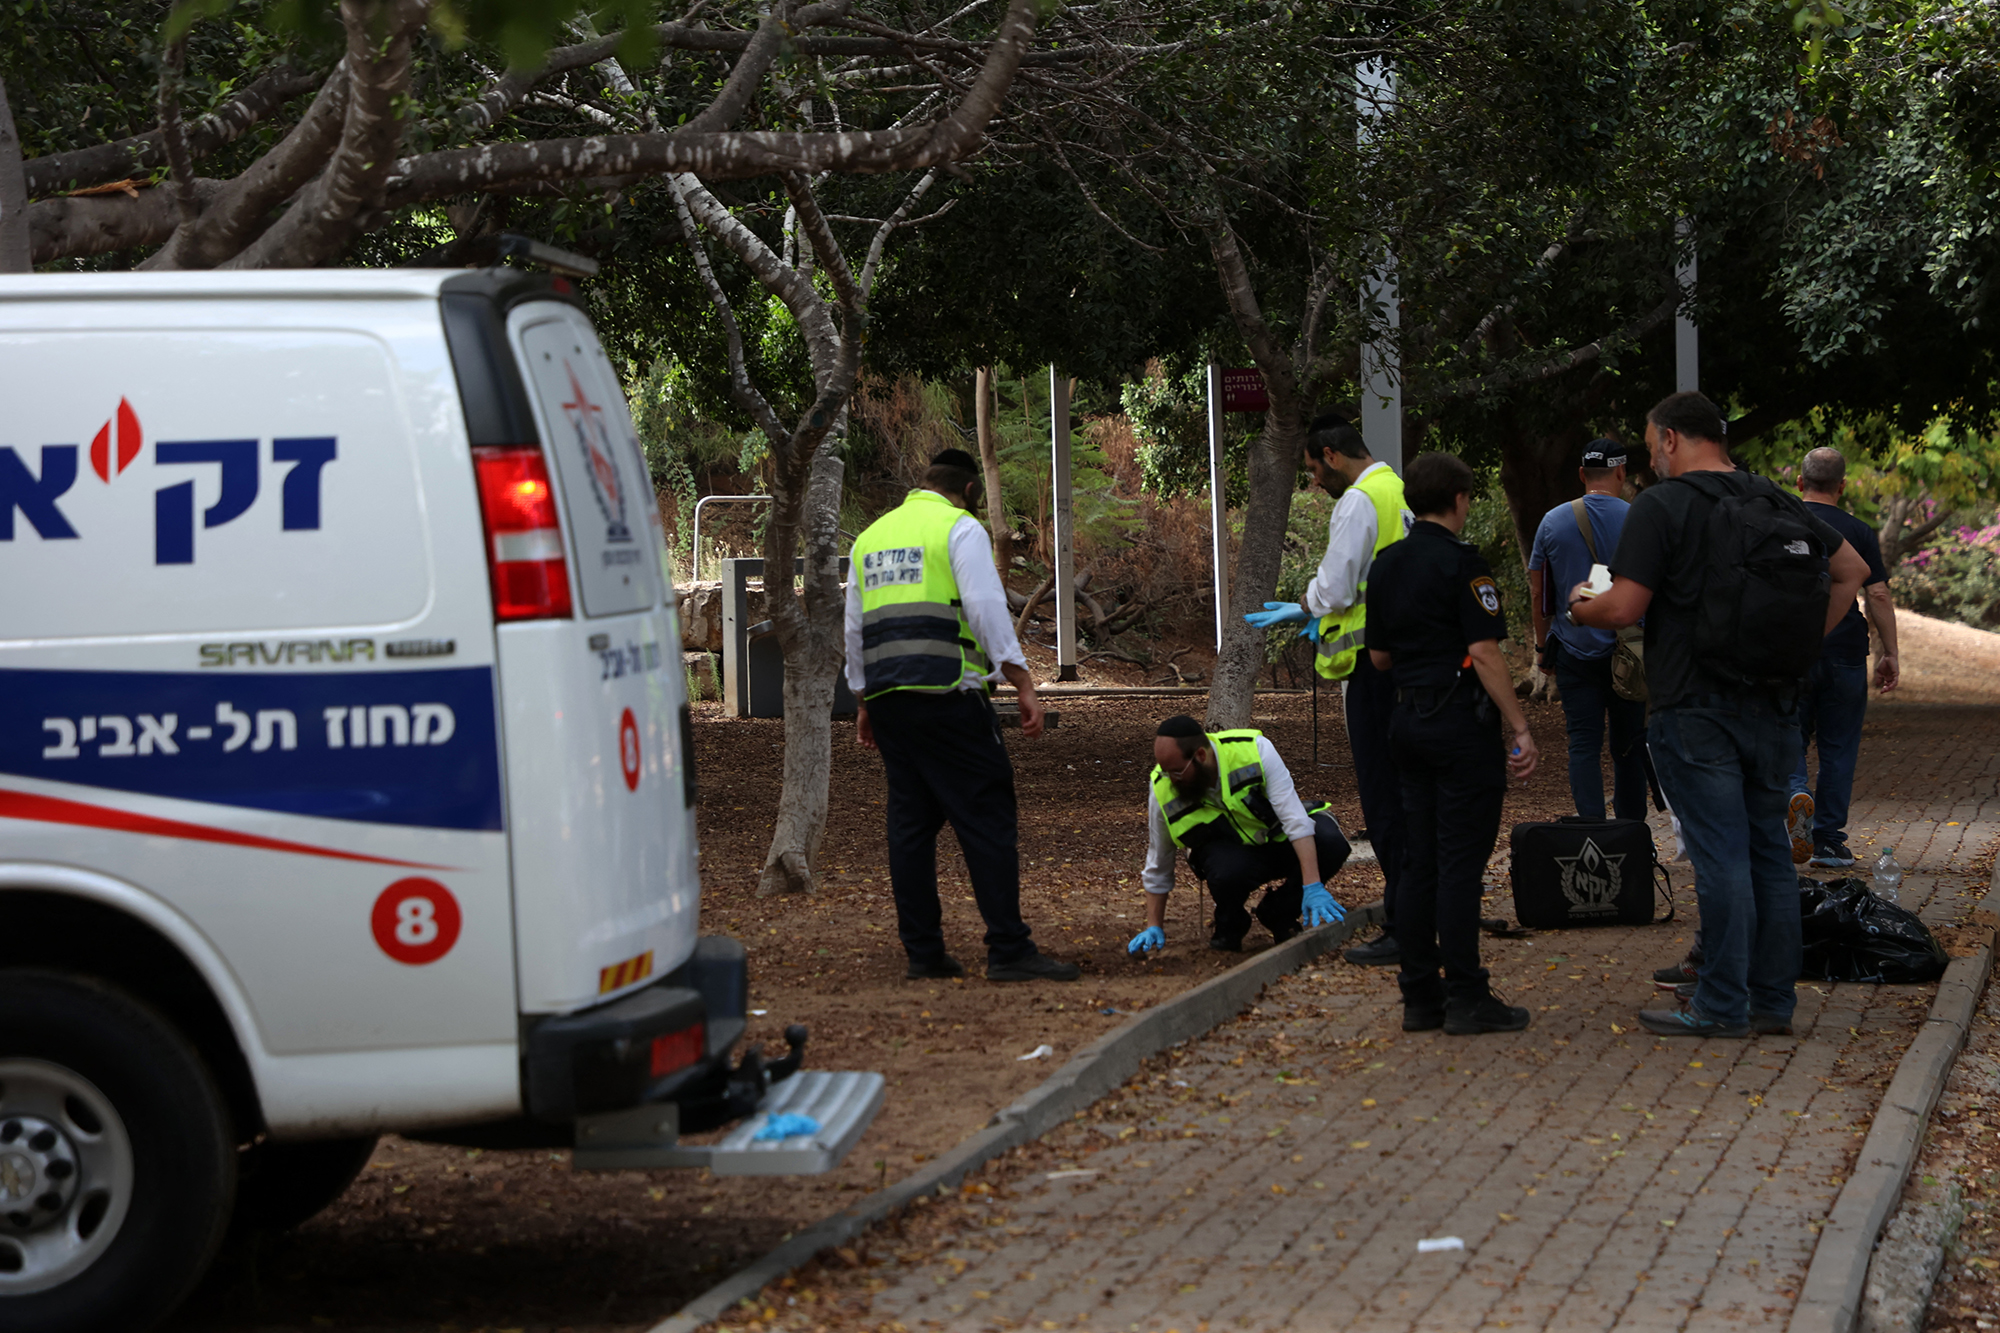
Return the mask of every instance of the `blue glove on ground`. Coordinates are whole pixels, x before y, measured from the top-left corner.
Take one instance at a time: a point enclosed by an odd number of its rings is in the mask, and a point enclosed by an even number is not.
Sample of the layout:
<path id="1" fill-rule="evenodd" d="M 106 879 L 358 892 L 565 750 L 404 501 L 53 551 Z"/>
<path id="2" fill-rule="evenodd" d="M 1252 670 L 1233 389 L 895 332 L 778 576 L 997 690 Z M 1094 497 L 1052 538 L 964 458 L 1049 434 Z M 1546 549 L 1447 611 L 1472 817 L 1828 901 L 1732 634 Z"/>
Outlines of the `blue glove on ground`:
<path id="1" fill-rule="evenodd" d="M 1147 952 L 1163 948 L 1165 941 L 1164 932 L 1160 927 L 1148 926 L 1135 935 L 1128 945 L 1128 953 L 1136 957 L 1141 956 Z"/>
<path id="2" fill-rule="evenodd" d="M 1310 928 L 1337 923 L 1344 920 L 1345 912 L 1320 881 L 1305 885 L 1303 896 L 1303 915 L 1305 925 Z"/>
<path id="3" fill-rule="evenodd" d="M 1310 619 L 1304 607 L 1297 603 L 1266 601 L 1264 611 L 1247 613 L 1245 617 L 1247 622 L 1261 629 L 1267 629 L 1275 625 L 1287 623 L 1301 623 Z"/>
<path id="4" fill-rule="evenodd" d="M 770 1116 L 765 1124 L 753 1135 L 754 1139 L 761 1141 L 773 1141 L 819 1133 L 821 1126 L 817 1120 L 809 1116 L 791 1113 L 778 1113 Z"/>

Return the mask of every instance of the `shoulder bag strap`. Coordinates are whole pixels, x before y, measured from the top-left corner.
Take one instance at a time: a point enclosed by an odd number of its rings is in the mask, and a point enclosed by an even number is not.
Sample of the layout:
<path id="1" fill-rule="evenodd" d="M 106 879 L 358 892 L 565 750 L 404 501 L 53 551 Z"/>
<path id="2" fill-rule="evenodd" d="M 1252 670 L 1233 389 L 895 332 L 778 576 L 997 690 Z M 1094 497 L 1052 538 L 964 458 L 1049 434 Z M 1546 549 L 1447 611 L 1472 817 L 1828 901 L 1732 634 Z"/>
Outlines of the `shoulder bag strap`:
<path id="1" fill-rule="evenodd" d="M 1585 498 L 1579 497 L 1571 502 L 1572 512 L 1593 564 L 1601 563 L 1595 548 L 1592 529 L 1587 512 Z"/>

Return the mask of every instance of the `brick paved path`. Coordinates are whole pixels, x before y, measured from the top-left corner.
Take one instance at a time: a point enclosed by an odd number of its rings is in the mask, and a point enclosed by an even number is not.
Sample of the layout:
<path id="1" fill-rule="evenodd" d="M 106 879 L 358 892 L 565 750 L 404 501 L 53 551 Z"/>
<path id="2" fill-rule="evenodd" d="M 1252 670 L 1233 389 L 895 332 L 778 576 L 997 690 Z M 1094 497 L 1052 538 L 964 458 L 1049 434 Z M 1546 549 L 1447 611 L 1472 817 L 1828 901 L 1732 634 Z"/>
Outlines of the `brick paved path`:
<path id="1" fill-rule="evenodd" d="M 1687 1329 L 1783 1327 L 1815 1240 L 1899 1055 L 1927 1011 L 1933 988 L 1801 984 L 1796 1037 L 1710 1043 L 1654 1040 L 1636 1027 L 1632 1014 L 1655 999 L 1648 974 L 1686 948 L 1692 899 L 1684 870 L 1676 875 L 1683 916 L 1674 926 L 1564 932 L 1486 944 L 1497 990 L 1536 1012 L 1528 1033 L 1474 1038 L 1402 1034 L 1392 975 L 1329 961 L 1272 987 L 1250 1014 L 1166 1055 L 1088 1114 L 975 1176 L 963 1193 L 871 1235 L 853 1268 L 814 1269 L 796 1279 L 775 1322 L 917 1329 L 1070 1328 L 1208 1333 L 1225 1329 Z M 1980 856 L 2000 833 L 2000 709 L 1879 707 L 1871 714 L 1851 826 L 1858 855 L 1891 838 L 1910 871 L 1903 898 L 1939 927 L 1960 920 L 1986 887 Z M 1419 1240 L 1449 1237 L 1464 1247 L 1419 1254 Z"/>

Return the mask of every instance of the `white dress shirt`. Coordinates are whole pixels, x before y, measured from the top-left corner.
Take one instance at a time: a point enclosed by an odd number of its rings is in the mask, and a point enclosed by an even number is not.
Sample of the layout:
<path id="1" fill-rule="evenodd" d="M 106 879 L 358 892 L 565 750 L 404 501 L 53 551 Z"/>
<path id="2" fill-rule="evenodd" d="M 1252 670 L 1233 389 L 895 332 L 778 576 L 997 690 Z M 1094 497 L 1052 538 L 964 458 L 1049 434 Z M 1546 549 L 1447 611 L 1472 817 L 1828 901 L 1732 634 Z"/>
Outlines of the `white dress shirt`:
<path id="1" fill-rule="evenodd" d="M 1287 841 L 1314 835 L 1314 825 L 1296 791 L 1293 779 L 1272 743 L 1261 734 L 1255 742 L 1263 769 L 1265 794 L 1278 818 Z M 1149 784 L 1148 803 L 1149 846 L 1141 884 L 1147 893 L 1166 895 L 1173 887 L 1177 849 L 1172 841 L 1164 814 Z M 1212 786 L 1203 801 L 1219 810 L 1223 808 L 1218 789 Z"/>
<path id="2" fill-rule="evenodd" d="M 1389 465 L 1376 461 L 1341 493 L 1330 519 L 1327 549 L 1305 595 L 1305 606 L 1314 618 L 1345 611 L 1361 599 L 1360 589 L 1368 577 L 1377 538 L 1377 512 L 1373 500 L 1359 488 L 1360 480 Z M 1405 532 L 1409 526 L 1406 513 Z"/>
<path id="3" fill-rule="evenodd" d="M 1001 664 L 1027 665 L 1014 630 L 1013 619 L 994 559 L 990 537 L 984 525 L 968 513 L 961 515 L 949 533 L 947 547 L 963 615 L 995 667 L 990 674 L 981 674 L 968 662 L 958 689 L 984 691 L 989 682 L 1001 679 Z M 844 633 L 847 684 L 858 700 L 862 697 L 865 684 L 860 580 L 851 574 L 847 585 Z"/>

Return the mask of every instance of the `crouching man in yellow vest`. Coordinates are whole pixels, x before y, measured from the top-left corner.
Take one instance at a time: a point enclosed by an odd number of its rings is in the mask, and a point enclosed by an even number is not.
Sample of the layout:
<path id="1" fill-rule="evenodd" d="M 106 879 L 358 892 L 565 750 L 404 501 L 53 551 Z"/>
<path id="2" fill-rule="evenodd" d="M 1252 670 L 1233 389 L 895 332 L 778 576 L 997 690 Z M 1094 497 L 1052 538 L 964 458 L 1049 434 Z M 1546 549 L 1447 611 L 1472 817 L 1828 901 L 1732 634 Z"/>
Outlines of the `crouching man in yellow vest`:
<path id="1" fill-rule="evenodd" d="M 845 626 L 847 680 L 859 703 L 858 742 L 881 753 L 889 788 L 886 806 L 889 869 L 909 979 L 963 977 L 966 970 L 945 951 L 936 873 L 936 838 L 945 822 L 951 822 L 970 873 L 976 902 L 986 924 L 987 978 L 995 981 L 1076 980 L 1080 969 L 1039 953 L 1020 915 L 1017 812 L 1013 773 L 990 698 L 994 662 L 1018 693 L 1022 734 L 1039 738 L 1044 716 L 1015 634 L 987 532 L 971 512 L 979 505 L 980 467 L 966 451 L 948 448 L 934 457 L 920 488 L 862 532 L 852 549 Z"/>
<path id="2" fill-rule="evenodd" d="M 1301 604 L 1268 602 L 1265 610 L 1246 617 L 1254 624 L 1302 623 L 1317 643 L 1316 667 L 1319 677 L 1344 682 L 1344 710 L 1363 818 L 1385 883 L 1384 901 L 1388 914 L 1381 937 L 1346 950 L 1348 962 L 1394 967 L 1402 957 L 1395 936 L 1395 904 L 1402 875 L 1406 838 L 1400 786 L 1388 732 L 1396 695 L 1389 673 L 1377 671 L 1361 648 L 1367 615 L 1366 595 L 1375 558 L 1408 534 L 1412 522 L 1398 473 L 1373 458 L 1359 432 L 1337 413 L 1318 416 L 1307 429 L 1306 464 L 1319 487 L 1336 498 L 1326 550 Z"/>
<path id="3" fill-rule="evenodd" d="M 1344 912 L 1322 882 L 1346 862 L 1350 844 L 1324 804 L 1307 811 L 1280 756 L 1261 732 L 1245 729 L 1206 733 L 1196 720 L 1183 714 L 1163 721 L 1156 737 L 1149 795 L 1149 849 L 1141 880 L 1147 895 L 1148 924 L 1127 946 L 1134 957 L 1164 946 L 1165 905 L 1174 882 L 1176 849 L 1185 849 L 1195 875 L 1206 882 L 1215 903 L 1211 949 L 1238 952 L 1252 920 L 1246 902 L 1260 886 L 1280 881 L 1256 906 L 1255 915 L 1279 944 L 1299 933 L 1302 911 L 1308 928 L 1344 920 Z"/>

